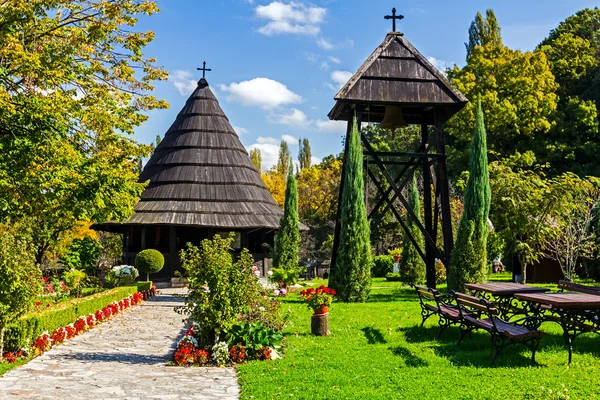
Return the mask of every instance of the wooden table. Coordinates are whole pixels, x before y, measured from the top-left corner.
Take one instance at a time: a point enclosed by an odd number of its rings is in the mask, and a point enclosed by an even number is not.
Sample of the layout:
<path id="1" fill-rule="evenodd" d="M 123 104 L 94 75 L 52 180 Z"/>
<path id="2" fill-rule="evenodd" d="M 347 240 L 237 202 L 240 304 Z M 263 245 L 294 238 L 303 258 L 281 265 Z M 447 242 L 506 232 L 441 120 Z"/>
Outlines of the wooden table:
<path id="1" fill-rule="evenodd" d="M 525 284 L 510 282 L 492 282 L 481 284 L 465 284 L 465 288 L 470 290 L 481 296 L 493 301 L 497 304 L 501 318 L 508 319 L 510 314 L 526 314 L 526 311 L 515 302 L 515 295 L 519 293 L 543 293 L 549 291 L 549 289 Z"/>
<path id="2" fill-rule="evenodd" d="M 571 363 L 572 355 L 573 343 L 576 337 L 583 333 L 600 331 L 600 296 L 595 294 L 591 294 L 576 292 L 561 292 L 557 293 L 518 293 L 514 296 L 533 305 L 532 309 L 539 317 L 544 316 L 546 320 L 554 321 L 559 323 L 563 329 L 563 336 L 568 347 L 569 351 L 569 363 Z"/>

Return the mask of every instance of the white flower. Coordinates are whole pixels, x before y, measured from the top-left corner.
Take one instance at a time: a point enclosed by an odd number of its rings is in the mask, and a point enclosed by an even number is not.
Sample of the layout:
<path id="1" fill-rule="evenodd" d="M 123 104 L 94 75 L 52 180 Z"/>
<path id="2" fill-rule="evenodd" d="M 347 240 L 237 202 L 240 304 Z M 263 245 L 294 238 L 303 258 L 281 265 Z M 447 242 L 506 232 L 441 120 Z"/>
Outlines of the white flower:
<path id="1" fill-rule="evenodd" d="M 280 294 L 280 290 L 277 289 L 273 291 L 273 295 L 275 296 L 279 296 Z"/>
<path id="2" fill-rule="evenodd" d="M 273 271 L 269 270 L 267 273 L 268 276 L 272 276 L 273 275 Z"/>
<path id="3" fill-rule="evenodd" d="M 265 311 L 265 307 L 261 307 L 263 306 L 259 307 L 259 311 L 264 312 Z"/>

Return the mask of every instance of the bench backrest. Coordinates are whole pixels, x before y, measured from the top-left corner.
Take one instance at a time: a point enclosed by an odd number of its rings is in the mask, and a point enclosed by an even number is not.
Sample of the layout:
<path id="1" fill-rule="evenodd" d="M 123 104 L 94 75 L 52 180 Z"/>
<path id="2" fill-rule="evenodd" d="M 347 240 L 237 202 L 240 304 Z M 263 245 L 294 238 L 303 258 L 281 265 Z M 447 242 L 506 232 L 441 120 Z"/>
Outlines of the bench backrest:
<path id="1" fill-rule="evenodd" d="M 565 280 L 560 280 L 558 283 L 558 289 L 562 291 L 573 291 L 582 293 L 600 295 L 600 287 L 596 286 L 589 286 L 578 284 Z"/>
<path id="2" fill-rule="evenodd" d="M 419 300 L 422 306 L 424 305 L 424 302 L 435 302 L 438 307 L 439 307 L 441 300 L 441 296 L 439 292 L 435 289 L 423 286 L 415 285 L 414 288 L 416 289 Z"/>
<path id="3" fill-rule="evenodd" d="M 483 314 L 492 319 L 499 313 L 495 304 L 483 298 L 478 297 L 458 292 L 454 292 L 454 293 L 461 318 L 464 318 L 465 316 L 474 314 L 479 316 Z"/>

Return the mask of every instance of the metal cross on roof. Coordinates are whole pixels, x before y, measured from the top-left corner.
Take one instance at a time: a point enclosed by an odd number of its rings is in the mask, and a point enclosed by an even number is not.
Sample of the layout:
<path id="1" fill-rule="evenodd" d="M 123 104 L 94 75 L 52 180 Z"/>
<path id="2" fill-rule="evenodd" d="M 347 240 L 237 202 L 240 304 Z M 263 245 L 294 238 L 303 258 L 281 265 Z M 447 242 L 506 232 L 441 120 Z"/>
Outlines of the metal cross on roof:
<path id="1" fill-rule="evenodd" d="M 393 19 L 392 20 L 393 24 L 393 28 L 392 32 L 396 32 L 396 20 L 400 20 L 404 19 L 404 16 L 402 15 L 396 15 L 396 8 L 393 8 L 391 17 L 390 15 L 387 15 L 383 18 L 387 20 Z"/>
<path id="2" fill-rule="evenodd" d="M 206 61 L 203 62 L 203 67 L 201 68 L 197 68 L 197 70 L 202 71 L 203 71 L 203 75 L 202 78 L 205 78 L 205 75 L 206 71 L 211 71 L 211 69 L 207 69 L 206 66 Z"/>

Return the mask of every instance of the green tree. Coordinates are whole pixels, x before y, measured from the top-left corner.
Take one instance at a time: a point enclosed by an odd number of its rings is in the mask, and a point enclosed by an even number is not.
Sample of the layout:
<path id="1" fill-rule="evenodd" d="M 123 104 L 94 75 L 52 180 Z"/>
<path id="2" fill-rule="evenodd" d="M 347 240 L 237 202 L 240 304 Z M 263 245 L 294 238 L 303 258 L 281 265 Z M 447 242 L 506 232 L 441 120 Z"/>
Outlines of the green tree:
<path id="1" fill-rule="evenodd" d="M 38 262 L 42 261 L 44 254 L 63 232 L 70 229 L 76 220 L 120 220 L 128 217 L 144 186 L 137 182 L 137 160 L 148 153 L 149 147 L 138 144 L 128 137 L 146 118 L 145 111 L 168 106 L 151 95 L 153 81 L 166 79 L 167 73 L 154 65 L 155 60 L 143 56 L 142 50 L 154 37 L 153 33 L 138 31 L 134 28 L 140 15 L 151 15 L 158 11 L 155 2 L 144 0 L 75 0 L 71 1 L 32 0 L 24 2 L 11 2 L 0 9 L 0 58 L 3 62 L 0 71 L 0 206 L 0 221 L 26 220 L 33 229 Z"/>
<path id="2" fill-rule="evenodd" d="M 275 239 L 275 245 L 273 261 L 273 270 L 274 274 L 286 275 L 287 279 L 283 284 L 294 283 L 300 273 L 299 260 L 299 246 L 300 242 L 299 227 L 298 204 L 298 194 L 295 174 L 293 172 L 293 165 L 290 159 L 290 161 L 285 198 L 284 213 L 281 218 L 280 227 Z"/>
<path id="3" fill-rule="evenodd" d="M 353 128 L 350 134 L 347 158 L 344 166 L 346 170 L 345 179 L 341 202 L 341 218 L 342 224 L 340 234 L 340 246 L 337 260 L 329 279 L 329 285 L 338 292 L 338 298 L 346 302 L 365 302 L 370 290 L 372 261 L 370 245 L 370 229 L 367 217 L 364 196 L 363 157 L 359 130 L 355 116 Z"/>
<path id="4" fill-rule="evenodd" d="M 277 164 L 276 165 L 276 171 L 283 176 L 287 176 L 289 171 L 293 172 L 293 165 L 291 162 L 292 159 L 288 144 L 285 140 L 282 140 L 280 146 Z"/>
<path id="5" fill-rule="evenodd" d="M 261 150 L 257 148 L 250 150 L 250 157 L 252 162 L 260 174 L 262 171 L 262 157 Z"/>
<path id="6" fill-rule="evenodd" d="M 448 279 L 449 288 L 459 291 L 463 291 L 465 283 L 486 283 L 489 269 L 487 262 L 487 238 L 489 230 L 488 223 L 491 195 L 488 167 L 486 138 L 486 134 L 481 102 L 478 102 L 475 129 L 471 146 L 469 169 L 469 177 L 465 194 L 464 209 L 460 224 L 455 247 L 453 251 Z"/>
<path id="7" fill-rule="evenodd" d="M 42 276 L 39 267 L 35 264 L 34 252 L 23 226 L 14 226 L 0 225 L 0 361 L 3 357 L 4 333 L 6 325 L 30 310 L 34 300 L 41 291 Z"/>
<path id="8" fill-rule="evenodd" d="M 426 275 L 426 269 L 424 261 L 413 244 L 410 240 L 407 232 L 404 232 L 403 238 L 402 257 L 399 264 L 402 280 L 408 284 L 413 285 L 417 285 L 425 283 Z M 412 182 L 409 188 L 408 199 L 409 206 L 416 216 L 418 221 L 422 223 L 421 218 L 421 211 L 419 194 L 416 177 L 413 173 Z M 420 249 L 424 250 L 424 237 L 414 218 L 407 216 L 407 226 L 411 236 L 417 243 Z"/>
<path id="9" fill-rule="evenodd" d="M 477 45 L 478 46 L 484 46 L 488 45 L 495 46 L 502 46 L 501 29 L 498 23 L 494 12 L 491 8 L 486 11 L 486 17 L 484 18 L 480 12 L 477 12 L 475 19 L 472 22 L 469 28 L 469 42 L 465 44 L 467 55 L 467 61 Z"/>
<path id="10" fill-rule="evenodd" d="M 299 141 L 299 153 L 298 158 L 300 169 L 309 168 L 311 167 L 311 151 L 310 144 L 308 138 L 300 138 Z"/>
<path id="11" fill-rule="evenodd" d="M 159 251 L 154 249 L 144 249 L 136 255 L 134 262 L 134 266 L 141 272 L 146 274 L 146 281 L 150 281 L 149 275 L 159 272 L 163 268 L 164 264 L 164 258 L 163 254 Z"/>

